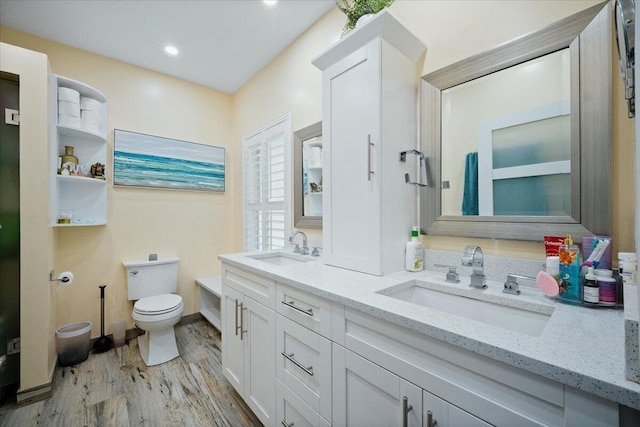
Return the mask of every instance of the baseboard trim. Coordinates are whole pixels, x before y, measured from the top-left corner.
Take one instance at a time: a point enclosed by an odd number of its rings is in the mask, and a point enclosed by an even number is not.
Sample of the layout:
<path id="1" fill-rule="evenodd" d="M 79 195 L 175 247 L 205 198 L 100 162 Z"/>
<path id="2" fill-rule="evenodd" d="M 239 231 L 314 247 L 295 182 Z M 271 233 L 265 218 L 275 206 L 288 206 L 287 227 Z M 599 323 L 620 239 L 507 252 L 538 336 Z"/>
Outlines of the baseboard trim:
<path id="1" fill-rule="evenodd" d="M 52 396 L 52 382 L 50 382 L 42 385 L 25 390 L 19 390 L 16 394 L 16 402 L 17 406 L 23 406 L 34 403 L 38 401 L 46 399 Z"/>

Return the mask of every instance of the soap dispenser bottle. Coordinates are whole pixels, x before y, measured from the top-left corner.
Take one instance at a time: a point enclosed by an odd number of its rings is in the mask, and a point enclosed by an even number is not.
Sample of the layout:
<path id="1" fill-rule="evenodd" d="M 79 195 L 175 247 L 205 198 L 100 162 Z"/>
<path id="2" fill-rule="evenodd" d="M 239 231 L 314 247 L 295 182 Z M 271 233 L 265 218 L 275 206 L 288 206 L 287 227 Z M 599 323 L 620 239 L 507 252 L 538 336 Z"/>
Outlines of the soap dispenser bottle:
<path id="1" fill-rule="evenodd" d="M 559 264 L 560 282 L 559 297 L 570 301 L 581 302 L 580 275 L 580 254 L 579 247 L 573 243 L 572 235 L 567 235 L 564 244 L 559 247 Z"/>
<path id="2" fill-rule="evenodd" d="M 406 244 L 405 257 L 405 270 L 412 272 L 422 271 L 424 267 L 424 249 L 421 243 L 418 238 L 419 234 L 418 227 L 414 226 L 412 230 L 411 236 L 411 240 Z"/>

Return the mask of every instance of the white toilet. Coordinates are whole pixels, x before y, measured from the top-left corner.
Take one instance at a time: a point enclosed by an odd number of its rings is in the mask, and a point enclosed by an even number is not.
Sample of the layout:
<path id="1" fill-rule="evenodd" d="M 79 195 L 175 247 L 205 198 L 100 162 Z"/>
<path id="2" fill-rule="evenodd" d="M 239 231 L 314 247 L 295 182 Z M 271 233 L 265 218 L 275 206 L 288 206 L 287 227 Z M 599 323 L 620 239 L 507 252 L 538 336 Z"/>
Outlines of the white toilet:
<path id="1" fill-rule="evenodd" d="M 138 338 L 138 345 L 142 359 L 147 366 L 157 365 L 173 359 L 179 356 L 173 327 L 181 318 L 184 310 L 182 298 L 175 294 L 177 287 L 177 273 L 179 258 L 166 258 L 153 261 L 126 261 L 122 263 L 127 271 L 128 293 L 128 300 L 136 300 L 132 315 L 135 325 L 146 332 Z"/>

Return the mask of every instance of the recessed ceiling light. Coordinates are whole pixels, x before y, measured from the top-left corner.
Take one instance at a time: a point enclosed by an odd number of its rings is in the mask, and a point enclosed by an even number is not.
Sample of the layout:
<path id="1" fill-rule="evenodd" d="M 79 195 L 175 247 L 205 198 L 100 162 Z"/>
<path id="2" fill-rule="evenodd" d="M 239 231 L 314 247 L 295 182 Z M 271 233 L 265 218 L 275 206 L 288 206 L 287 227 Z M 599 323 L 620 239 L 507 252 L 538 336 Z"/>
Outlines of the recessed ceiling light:
<path id="1" fill-rule="evenodd" d="M 176 47 L 171 45 L 167 45 L 164 49 L 167 54 L 172 56 L 176 56 L 179 52 L 177 48 Z"/>
<path id="2" fill-rule="evenodd" d="M 266 5 L 271 6 L 275 5 L 277 2 L 277 0 L 263 0 Z"/>

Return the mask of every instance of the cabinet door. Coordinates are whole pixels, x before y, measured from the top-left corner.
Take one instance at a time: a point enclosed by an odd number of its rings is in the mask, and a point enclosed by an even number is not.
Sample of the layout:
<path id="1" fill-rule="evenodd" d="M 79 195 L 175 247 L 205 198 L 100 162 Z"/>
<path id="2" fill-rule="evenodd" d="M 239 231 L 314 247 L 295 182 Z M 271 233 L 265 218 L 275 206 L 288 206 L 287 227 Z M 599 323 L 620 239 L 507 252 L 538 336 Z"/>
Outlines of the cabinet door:
<path id="1" fill-rule="evenodd" d="M 422 426 L 422 390 L 416 386 L 402 379 L 396 375 L 334 343 L 333 348 L 333 426 Z M 407 397 L 407 407 L 411 405 L 411 410 L 406 412 L 407 422 L 403 424 L 404 408 L 403 399 Z"/>
<path id="2" fill-rule="evenodd" d="M 381 240 L 379 186 L 381 170 L 378 166 L 380 149 L 380 54 L 379 41 L 374 41 L 338 62 L 323 73 L 323 122 L 324 210 L 324 259 L 327 264 L 381 276 Z"/>
<path id="3" fill-rule="evenodd" d="M 244 297 L 245 310 L 244 315 L 244 324 L 247 332 L 244 337 L 245 351 L 244 356 L 245 374 L 244 399 L 252 410 L 265 426 L 275 425 L 275 327 L 275 312 L 248 297 Z"/>
<path id="4" fill-rule="evenodd" d="M 489 424 L 474 416 L 424 390 L 423 395 L 423 427 L 433 427 L 435 422 L 437 427 L 489 427 Z M 431 426 L 428 423 L 428 411 L 430 411 L 432 419 Z"/>
<path id="5" fill-rule="evenodd" d="M 242 312 L 244 308 L 244 296 L 235 290 L 223 284 L 222 289 L 221 305 L 222 317 L 222 346 L 221 350 L 222 354 L 223 374 L 241 396 L 244 395 L 245 374 L 244 365 L 244 341 L 246 338 L 246 333 L 240 333 L 241 319 Z"/>

